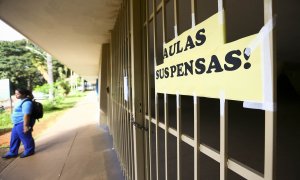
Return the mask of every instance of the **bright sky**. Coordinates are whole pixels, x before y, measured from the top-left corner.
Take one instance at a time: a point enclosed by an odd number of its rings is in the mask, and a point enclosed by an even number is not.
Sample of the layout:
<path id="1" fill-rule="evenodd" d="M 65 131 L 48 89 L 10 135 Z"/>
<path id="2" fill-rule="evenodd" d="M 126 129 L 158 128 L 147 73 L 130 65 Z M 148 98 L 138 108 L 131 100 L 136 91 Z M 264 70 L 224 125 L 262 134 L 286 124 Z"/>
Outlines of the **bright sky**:
<path id="1" fill-rule="evenodd" d="M 23 39 L 27 39 L 19 33 L 8 25 L 1 20 L 0 21 L 0 41 L 11 41 Z"/>

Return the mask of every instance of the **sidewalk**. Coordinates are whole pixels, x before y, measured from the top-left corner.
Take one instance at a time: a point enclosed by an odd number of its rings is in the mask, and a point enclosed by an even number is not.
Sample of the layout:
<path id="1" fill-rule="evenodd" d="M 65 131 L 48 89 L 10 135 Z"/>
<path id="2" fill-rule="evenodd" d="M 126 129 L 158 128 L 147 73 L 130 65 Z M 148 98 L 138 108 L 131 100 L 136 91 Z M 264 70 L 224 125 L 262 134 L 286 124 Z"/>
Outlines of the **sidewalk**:
<path id="1" fill-rule="evenodd" d="M 36 141 L 36 154 L 32 156 L 23 159 L 19 158 L 15 160 L 0 173 L 0 180 L 16 180 L 14 179 L 31 180 L 39 179 L 48 180 L 57 180 L 55 179 L 68 180 L 70 179 L 75 180 L 88 180 L 92 179 L 99 180 L 123 180 L 124 178 L 115 152 L 112 147 L 112 139 L 109 134 L 105 129 L 99 127 L 97 119 L 98 116 L 96 96 L 91 92 L 85 99 L 81 101 L 73 108 L 68 111 L 50 128 Z"/>

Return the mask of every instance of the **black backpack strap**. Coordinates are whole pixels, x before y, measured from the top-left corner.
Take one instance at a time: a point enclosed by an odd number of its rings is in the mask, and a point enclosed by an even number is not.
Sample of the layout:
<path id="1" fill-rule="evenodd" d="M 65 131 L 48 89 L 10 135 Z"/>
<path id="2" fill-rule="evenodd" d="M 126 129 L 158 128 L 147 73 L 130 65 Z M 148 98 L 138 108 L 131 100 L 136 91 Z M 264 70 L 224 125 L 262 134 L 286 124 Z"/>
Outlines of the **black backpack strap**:
<path id="1" fill-rule="evenodd" d="M 30 122 L 29 122 L 31 127 L 33 127 L 35 123 L 35 119 L 32 119 L 30 115 Z M 27 98 L 25 99 L 24 99 L 20 106 L 22 107 L 23 103 L 27 101 L 31 101 L 31 102 L 35 100 L 28 98 Z M 31 115 L 32 115 L 33 110 L 32 108 Z M 33 105 L 33 104 L 32 103 L 32 105 Z"/>
<path id="2" fill-rule="evenodd" d="M 32 101 L 32 99 L 28 98 L 27 98 L 23 100 L 20 106 L 22 107 L 23 103 L 27 101 Z"/>

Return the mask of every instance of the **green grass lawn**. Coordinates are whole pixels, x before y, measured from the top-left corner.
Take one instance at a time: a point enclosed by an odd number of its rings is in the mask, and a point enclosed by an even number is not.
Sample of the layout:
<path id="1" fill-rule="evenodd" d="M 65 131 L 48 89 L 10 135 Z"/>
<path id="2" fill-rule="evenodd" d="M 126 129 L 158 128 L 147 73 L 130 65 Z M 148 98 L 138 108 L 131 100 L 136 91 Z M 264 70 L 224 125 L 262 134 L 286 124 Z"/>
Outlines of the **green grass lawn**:
<path id="1" fill-rule="evenodd" d="M 46 101 L 42 102 L 44 110 L 44 115 L 42 119 L 39 121 L 43 121 L 46 120 L 51 117 L 55 116 L 68 109 L 74 106 L 80 99 L 86 95 L 86 93 L 76 93 L 78 94 L 70 95 L 69 95 L 65 97 L 57 99 L 53 102 Z M 12 128 L 11 120 L 10 117 L 10 113 L 11 112 L 8 111 L 0 113 L 0 130 L 3 129 Z"/>
<path id="2" fill-rule="evenodd" d="M 11 128 L 12 126 L 10 116 L 10 112 L 7 111 L 5 112 L 0 113 L 0 129 L 2 129 Z"/>

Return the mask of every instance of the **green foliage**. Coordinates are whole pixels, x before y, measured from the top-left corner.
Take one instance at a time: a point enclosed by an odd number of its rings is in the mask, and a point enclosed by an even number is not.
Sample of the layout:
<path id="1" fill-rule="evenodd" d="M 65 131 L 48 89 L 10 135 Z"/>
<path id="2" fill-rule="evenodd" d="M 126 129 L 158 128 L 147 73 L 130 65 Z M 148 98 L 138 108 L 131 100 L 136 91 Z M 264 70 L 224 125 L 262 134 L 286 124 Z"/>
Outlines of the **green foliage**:
<path id="1" fill-rule="evenodd" d="M 50 112 L 55 110 L 59 110 L 58 106 L 63 103 L 64 103 L 65 99 L 66 98 L 69 91 L 67 92 L 61 87 L 61 83 L 63 82 L 57 82 L 56 84 L 55 82 L 54 95 L 55 93 L 54 99 L 50 100 L 46 100 L 43 104 L 44 104 L 44 111 L 48 111 Z M 42 85 L 44 86 L 40 86 L 36 87 L 34 91 L 37 92 L 41 92 L 47 94 L 48 94 L 50 85 L 47 84 Z M 70 86 L 65 86 L 68 87 Z"/>
<path id="2" fill-rule="evenodd" d="M 62 97 L 63 97 L 69 94 L 71 89 L 69 82 L 66 81 L 67 76 L 67 72 L 66 68 L 64 69 L 63 67 L 59 67 L 58 69 L 58 73 L 59 75 L 54 86 L 55 86 L 55 96 Z"/>
<path id="3" fill-rule="evenodd" d="M 65 96 L 69 94 L 71 89 L 71 88 L 68 82 L 61 80 L 55 83 L 56 91 L 55 89 L 56 96 Z"/>
<path id="4" fill-rule="evenodd" d="M 39 92 L 43 92 L 41 93 L 48 94 L 49 93 L 50 85 L 48 84 L 42 84 L 44 85 L 39 86 L 41 85 L 37 85 L 34 89 L 34 91 Z"/>
<path id="5" fill-rule="evenodd" d="M 36 66 L 42 66 L 45 71 L 47 69 L 46 65 L 47 66 L 45 59 L 44 51 L 36 45 L 32 43 L 29 42 L 26 44 L 28 51 L 29 49 L 28 58 L 32 60 L 32 61 L 35 65 Z M 34 50 L 36 52 L 31 52 Z"/>
<path id="6" fill-rule="evenodd" d="M 54 81 L 55 81 L 59 80 L 60 76 L 60 74 L 59 69 L 64 67 L 65 66 L 58 61 L 59 60 L 53 59 L 52 64 L 53 62 L 53 73 Z M 65 73 L 64 71 L 63 73 Z"/>
<path id="7" fill-rule="evenodd" d="M 43 102 L 43 106 L 45 114 L 46 113 L 51 113 L 49 112 L 59 111 L 73 107 L 82 97 L 86 95 L 85 93 L 75 93 L 77 94 L 70 95 L 63 97 L 55 98 L 54 101 L 47 101 Z"/>
<path id="8" fill-rule="evenodd" d="M 28 42 L 24 40 L 16 41 L 11 42 L 7 41 L 0 41 L 0 79 L 10 79 L 14 87 L 22 87 L 30 89 L 34 89 L 34 87 L 43 85 L 46 81 L 44 77 L 47 73 L 47 66 L 45 52 L 40 48 L 32 43 Z M 52 63 L 53 63 L 53 73 L 54 81 L 62 79 L 62 74 L 65 74 L 64 77 L 65 79 L 67 75 L 67 72 L 60 72 L 59 69 L 63 69 L 65 66 L 60 63 L 54 59 Z"/>
<path id="9" fill-rule="evenodd" d="M 4 107 L 0 106 L 0 114 L 4 113 L 5 111 Z"/>
<path id="10" fill-rule="evenodd" d="M 53 100 L 59 101 L 61 97 L 64 97 L 69 94 L 71 89 L 69 83 L 65 81 L 61 80 L 57 81 L 54 85 L 54 91 L 55 99 Z M 37 87 L 33 90 L 36 92 L 41 92 L 45 94 L 48 94 L 49 92 L 50 86 L 49 84 L 45 84 L 41 86 L 35 86 Z"/>
<path id="11" fill-rule="evenodd" d="M 41 84 L 45 82 L 41 75 L 34 65 L 29 57 L 30 52 L 26 48 L 26 43 L 25 39 L 20 41 L 16 41 L 12 42 L 2 41 L 0 43 L 0 79 L 10 79 L 14 87 L 25 87 L 30 89 L 36 85 Z"/>
<path id="12" fill-rule="evenodd" d="M 12 126 L 10 115 L 10 113 L 8 112 L 2 112 L 4 113 L 0 113 L 0 129 L 9 128 L 13 127 Z"/>
<path id="13" fill-rule="evenodd" d="M 30 58 L 35 66 L 41 68 L 41 70 L 47 71 L 48 70 L 47 67 L 46 52 L 41 49 L 41 48 L 36 45 L 32 43 L 28 43 L 27 46 L 28 47 L 31 49 L 29 58 Z M 60 63 L 57 59 L 53 59 L 52 62 L 53 70 L 52 68 L 53 77 L 54 81 L 58 80 L 60 78 L 60 74 L 59 69 L 63 68 L 64 66 L 64 65 Z"/>
<path id="14" fill-rule="evenodd" d="M 59 102 L 55 100 L 54 101 L 50 101 L 48 100 L 44 102 L 43 105 L 43 109 L 46 114 L 46 112 L 50 112 L 61 109 L 58 107 L 59 103 Z"/>

